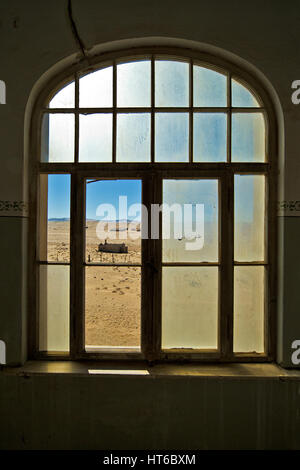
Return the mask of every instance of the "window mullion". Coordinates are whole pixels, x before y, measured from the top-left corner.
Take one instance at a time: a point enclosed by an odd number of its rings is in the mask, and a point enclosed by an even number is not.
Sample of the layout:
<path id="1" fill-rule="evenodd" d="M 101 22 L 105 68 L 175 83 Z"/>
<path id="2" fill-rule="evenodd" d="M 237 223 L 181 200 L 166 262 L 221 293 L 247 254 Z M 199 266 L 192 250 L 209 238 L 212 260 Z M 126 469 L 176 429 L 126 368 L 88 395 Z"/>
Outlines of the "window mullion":
<path id="1" fill-rule="evenodd" d="M 75 140 L 74 151 L 74 160 L 75 164 L 78 163 L 79 159 L 79 78 L 77 72 L 75 75 L 75 110 L 74 108 L 75 114 L 75 129 L 74 136 Z"/>
<path id="2" fill-rule="evenodd" d="M 219 334 L 221 354 L 223 358 L 228 359 L 232 358 L 233 352 L 233 276 L 234 236 L 234 175 L 231 173 L 223 176 L 221 183 L 221 189 L 220 193 L 221 199 L 221 228 L 220 232 L 221 238 L 220 250 L 221 248 L 220 289 L 220 336 Z"/>
<path id="3" fill-rule="evenodd" d="M 71 206 L 70 251 L 71 270 L 70 315 L 70 349 L 72 359 L 77 357 L 84 351 L 84 265 L 84 233 L 85 219 L 84 221 L 85 208 L 84 179 L 78 174 L 73 173 L 71 183 Z"/>
<path id="4" fill-rule="evenodd" d="M 159 234 L 158 238 L 154 239 L 151 238 L 151 262 L 150 269 L 152 273 L 153 295 L 153 312 L 152 316 L 153 326 L 153 334 L 152 338 L 153 346 L 153 358 L 155 359 L 159 358 L 161 351 L 161 342 L 162 304 L 161 300 L 162 298 L 162 214 L 160 210 L 159 215 Z M 153 177 L 153 200 L 154 204 L 162 205 L 162 174 L 158 174 Z M 152 226 L 155 221 L 151 220 Z"/>
<path id="5" fill-rule="evenodd" d="M 155 102 L 155 69 L 154 58 L 152 55 L 151 62 L 151 162 L 154 163 L 155 155 L 155 147 L 154 149 L 155 143 L 155 116 L 154 112 Z"/>
<path id="6" fill-rule="evenodd" d="M 152 343 L 154 323 L 153 322 L 153 278 L 151 270 L 149 268 L 151 261 L 151 253 L 152 251 L 150 235 L 151 225 L 150 216 L 151 210 L 151 204 L 153 199 L 152 184 L 153 176 L 150 174 L 143 177 L 142 184 L 142 204 L 147 209 L 147 213 L 142 215 L 148 220 L 142 220 L 142 260 L 141 280 L 142 284 L 141 289 L 142 302 L 141 307 L 141 350 L 144 357 L 150 361 L 153 357 L 153 348 Z"/>
<path id="7" fill-rule="evenodd" d="M 116 149 L 117 129 L 117 114 L 116 110 L 117 104 L 117 68 L 116 63 L 114 60 L 113 67 L 113 120 L 112 141 L 112 162 L 115 163 L 116 161 Z"/>
<path id="8" fill-rule="evenodd" d="M 194 119 L 193 112 L 193 62 L 191 58 L 189 65 L 189 162 L 192 163 L 193 161 L 193 117 Z"/>

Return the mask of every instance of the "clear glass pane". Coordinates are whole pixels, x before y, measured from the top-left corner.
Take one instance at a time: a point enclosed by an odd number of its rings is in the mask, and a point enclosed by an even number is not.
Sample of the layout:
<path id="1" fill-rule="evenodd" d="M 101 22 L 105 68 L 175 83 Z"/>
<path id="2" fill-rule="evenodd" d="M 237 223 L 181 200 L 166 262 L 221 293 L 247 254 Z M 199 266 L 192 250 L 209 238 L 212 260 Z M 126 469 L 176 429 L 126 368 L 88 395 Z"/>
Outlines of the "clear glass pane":
<path id="1" fill-rule="evenodd" d="M 74 108 L 75 106 L 75 83 L 74 81 L 69 84 L 65 86 L 60 90 L 56 93 L 49 103 L 49 108 Z"/>
<path id="2" fill-rule="evenodd" d="M 150 151 L 150 136 L 151 122 L 150 113 L 140 113 L 136 114 L 117 114 L 117 162 L 148 162 L 151 160 Z"/>
<path id="3" fill-rule="evenodd" d="M 232 161 L 237 162 L 265 162 L 265 124 L 263 115 L 260 113 L 234 113 L 232 116 Z"/>
<path id="4" fill-rule="evenodd" d="M 235 214 L 235 241 L 234 252 L 236 261 L 264 261 L 265 235 L 265 177 L 262 175 L 235 175 L 235 204 L 234 208 Z"/>
<path id="5" fill-rule="evenodd" d="M 112 162 L 112 114 L 88 114 L 86 115 L 80 115 L 79 120 L 79 162 Z"/>
<path id="6" fill-rule="evenodd" d="M 195 179 L 191 180 L 163 180 L 163 202 L 162 217 L 163 239 L 163 262 L 211 262 L 218 261 L 218 181 L 206 179 L 198 180 Z"/>
<path id="7" fill-rule="evenodd" d="M 142 219 L 143 214 L 141 203 L 142 186 L 140 180 L 98 180 L 88 179 L 86 185 L 86 260 L 91 263 L 95 262 L 108 263 L 140 263 L 141 259 L 141 240 L 143 224 Z"/>
<path id="8" fill-rule="evenodd" d="M 218 345 L 218 268 L 214 267 L 164 267 L 162 277 L 162 349 L 179 348 L 208 349 L 217 349 Z"/>
<path id="9" fill-rule="evenodd" d="M 195 113 L 194 116 L 193 157 L 193 161 L 198 162 L 225 162 L 227 158 L 227 118 L 226 114 L 216 113 Z"/>
<path id="10" fill-rule="evenodd" d="M 184 62 L 174 61 L 167 61 L 159 60 L 155 62 L 155 107 L 185 107 L 189 106 L 189 64 Z"/>
<path id="11" fill-rule="evenodd" d="M 155 162 L 189 162 L 189 117 L 188 113 L 156 113 L 155 118 Z"/>
<path id="12" fill-rule="evenodd" d="M 69 352 L 69 325 L 70 271 L 69 266 L 47 265 L 41 265 L 39 269 L 39 350 L 51 352 Z"/>
<path id="13" fill-rule="evenodd" d="M 264 298 L 265 268 L 262 266 L 240 266 L 235 267 L 234 288 L 234 352 L 260 353 L 264 352 Z"/>
<path id="14" fill-rule="evenodd" d="M 194 97 L 193 98 L 195 107 L 227 107 L 227 91 L 226 76 L 210 69 L 195 65 L 193 67 L 193 78 L 194 82 L 193 86 L 194 92 Z"/>
<path id="15" fill-rule="evenodd" d="M 117 107 L 147 107 L 151 105 L 151 61 L 138 61 L 127 63 L 117 65 Z"/>
<path id="16" fill-rule="evenodd" d="M 85 285 L 86 289 L 85 308 L 85 338 L 86 350 L 97 349 L 101 350 L 107 347 L 113 347 L 118 348 L 123 347 L 140 348 L 141 322 L 141 269 L 137 267 L 101 267 L 87 267 Z"/>
<path id="17" fill-rule="evenodd" d="M 74 143 L 75 123 L 74 114 L 45 114 L 43 118 L 42 125 L 41 150 L 41 162 L 74 162 Z"/>
<path id="18" fill-rule="evenodd" d="M 79 103 L 80 107 L 84 108 L 93 107 L 112 107 L 113 72 L 113 68 L 111 66 L 106 68 L 93 72 L 80 78 L 79 83 Z"/>
<path id="19" fill-rule="evenodd" d="M 56 174 L 49 175 L 43 174 L 40 177 L 40 193 L 39 216 L 40 227 L 39 244 L 39 259 L 42 261 L 50 261 L 69 262 L 70 252 L 70 175 Z"/>
<path id="20" fill-rule="evenodd" d="M 259 104 L 253 94 L 244 86 L 237 81 L 233 79 L 232 80 L 232 106 L 235 107 L 259 107 Z"/>

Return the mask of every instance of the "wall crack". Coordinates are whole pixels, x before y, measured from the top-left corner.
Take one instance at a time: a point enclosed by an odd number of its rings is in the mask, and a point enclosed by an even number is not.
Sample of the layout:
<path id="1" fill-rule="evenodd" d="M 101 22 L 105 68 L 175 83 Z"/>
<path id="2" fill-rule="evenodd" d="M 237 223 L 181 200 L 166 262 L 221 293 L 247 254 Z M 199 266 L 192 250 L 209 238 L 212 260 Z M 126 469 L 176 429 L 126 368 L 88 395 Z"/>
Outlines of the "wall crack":
<path id="1" fill-rule="evenodd" d="M 81 38 L 77 28 L 76 23 L 73 16 L 72 4 L 72 0 L 68 0 L 68 4 L 67 8 L 68 12 L 68 16 L 71 28 L 72 34 L 75 39 L 76 42 L 79 47 L 81 53 L 85 59 L 88 59 L 88 55 L 83 41 Z"/>

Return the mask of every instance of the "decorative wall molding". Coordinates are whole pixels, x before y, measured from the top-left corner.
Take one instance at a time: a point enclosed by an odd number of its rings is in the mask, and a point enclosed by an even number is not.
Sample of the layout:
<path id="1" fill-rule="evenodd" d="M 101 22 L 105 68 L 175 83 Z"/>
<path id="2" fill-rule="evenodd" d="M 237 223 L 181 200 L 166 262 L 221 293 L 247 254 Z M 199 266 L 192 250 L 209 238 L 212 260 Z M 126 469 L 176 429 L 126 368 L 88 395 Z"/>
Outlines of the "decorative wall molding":
<path id="1" fill-rule="evenodd" d="M 14 201 L 8 200 L 0 200 L 0 217 L 28 217 L 29 213 L 29 207 L 28 202 L 22 201 L 12 200 Z"/>
<path id="2" fill-rule="evenodd" d="M 278 201 L 277 206 L 277 215 L 280 216 L 289 216 L 300 217 L 300 199 L 298 200 L 286 200 Z"/>
<path id="3" fill-rule="evenodd" d="M 8 200 L 0 200 L 0 216 L 5 217 L 9 216 L 13 217 L 16 216 L 21 217 L 29 217 L 29 206 L 28 202 L 24 201 Z M 285 200 L 277 201 L 277 216 L 291 216 L 300 217 L 300 199 L 296 200 Z"/>

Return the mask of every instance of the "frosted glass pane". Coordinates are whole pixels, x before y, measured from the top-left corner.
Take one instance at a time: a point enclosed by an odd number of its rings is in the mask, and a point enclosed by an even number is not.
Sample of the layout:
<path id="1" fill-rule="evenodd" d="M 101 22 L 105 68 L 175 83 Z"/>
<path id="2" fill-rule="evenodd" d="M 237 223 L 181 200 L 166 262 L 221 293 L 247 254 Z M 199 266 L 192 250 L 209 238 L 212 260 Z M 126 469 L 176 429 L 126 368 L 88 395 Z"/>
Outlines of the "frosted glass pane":
<path id="1" fill-rule="evenodd" d="M 144 114 L 141 113 L 137 114 L 117 114 L 117 162 L 149 162 L 151 158 L 150 155 L 150 136 L 151 122 L 150 113 Z"/>
<path id="2" fill-rule="evenodd" d="M 226 76 L 210 69 L 195 65 L 193 68 L 194 92 L 194 107 L 227 107 L 227 93 Z"/>
<path id="3" fill-rule="evenodd" d="M 80 115 L 79 122 L 79 162 L 112 162 L 112 114 L 89 114 L 87 115 Z"/>
<path id="4" fill-rule="evenodd" d="M 232 106 L 235 107 L 259 107 L 259 104 L 253 94 L 244 86 L 240 84 L 240 83 L 233 79 L 232 82 Z"/>
<path id="5" fill-rule="evenodd" d="M 206 179 L 198 180 L 185 180 L 163 180 L 163 205 L 162 216 L 163 238 L 163 262 L 213 262 L 218 260 L 218 181 Z"/>
<path id="6" fill-rule="evenodd" d="M 264 352 L 264 292 L 265 268 L 261 266 L 243 266 L 239 267 L 235 267 L 234 288 L 234 352 L 255 352 L 260 353 Z"/>
<path id="7" fill-rule="evenodd" d="M 164 267 L 162 275 L 162 349 L 177 348 L 210 349 L 217 349 L 218 345 L 218 268 L 212 267 Z"/>
<path id="8" fill-rule="evenodd" d="M 49 108 L 74 108 L 75 106 L 75 85 L 74 81 L 69 84 L 56 93 L 52 99 L 49 104 Z"/>
<path id="9" fill-rule="evenodd" d="M 155 106 L 160 107 L 184 107 L 189 106 L 189 65 L 188 63 L 172 61 L 155 61 Z"/>
<path id="10" fill-rule="evenodd" d="M 112 107 L 112 75 L 113 67 L 108 67 L 91 73 L 80 78 L 79 83 L 79 103 L 80 107 L 86 108 L 91 107 Z"/>
<path id="11" fill-rule="evenodd" d="M 140 324 L 141 312 L 141 269 L 137 267 L 101 267 L 87 267 L 85 284 L 86 288 L 85 311 L 85 342 L 87 351 L 91 347 L 98 347 L 99 349 L 107 347 L 131 347 L 139 349 L 141 330 Z"/>
<path id="12" fill-rule="evenodd" d="M 39 351 L 58 352 L 62 352 L 69 351 L 69 299 L 70 295 L 69 288 L 70 270 L 69 266 L 47 265 L 40 266 L 39 291 L 39 346 Z"/>
<path id="13" fill-rule="evenodd" d="M 260 113 L 234 113 L 232 116 L 232 161 L 237 162 L 265 162 L 265 124 L 263 115 Z"/>
<path id="14" fill-rule="evenodd" d="M 117 107 L 147 107 L 151 105 L 151 61 L 140 61 L 117 65 Z"/>
<path id="15" fill-rule="evenodd" d="M 265 232 L 264 226 L 265 214 L 265 177 L 262 175 L 235 175 L 235 204 L 234 208 L 235 214 L 235 241 L 234 252 L 236 261 L 264 261 Z"/>
<path id="16" fill-rule="evenodd" d="M 49 175 L 43 174 L 40 177 L 40 193 L 39 216 L 40 224 L 39 247 L 39 259 L 42 261 L 50 261 L 69 262 L 70 252 L 70 175 L 60 174 L 53 174 Z"/>
<path id="17" fill-rule="evenodd" d="M 193 139 L 194 141 L 193 160 L 196 162 L 225 162 L 227 158 L 227 118 L 226 114 L 198 113 L 194 113 L 194 135 Z"/>
<path id="18" fill-rule="evenodd" d="M 74 162 L 74 140 L 75 122 L 73 114 L 45 114 L 43 118 L 42 127 L 41 150 L 41 160 L 44 162 Z"/>
<path id="19" fill-rule="evenodd" d="M 141 239 L 143 226 L 142 213 L 142 185 L 141 180 L 134 179 L 110 180 L 98 180 L 88 179 L 86 183 L 86 261 L 90 263 L 116 263 L 129 264 L 141 262 Z"/>
<path id="20" fill-rule="evenodd" d="M 155 116 L 155 162 L 189 162 L 189 117 L 187 113 L 157 113 Z"/>

